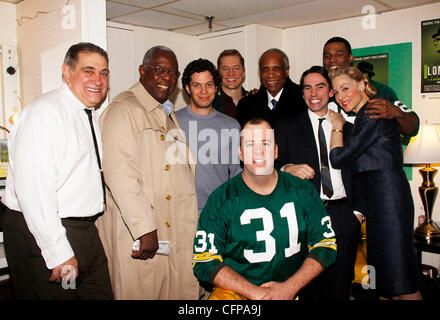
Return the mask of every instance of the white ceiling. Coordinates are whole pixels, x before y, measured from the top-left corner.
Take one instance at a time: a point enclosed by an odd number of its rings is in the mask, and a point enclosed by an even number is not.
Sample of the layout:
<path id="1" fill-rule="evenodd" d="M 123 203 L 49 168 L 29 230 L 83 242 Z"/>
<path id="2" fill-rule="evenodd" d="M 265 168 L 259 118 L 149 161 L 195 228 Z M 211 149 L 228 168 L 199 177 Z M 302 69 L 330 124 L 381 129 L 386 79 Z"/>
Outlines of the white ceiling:
<path id="1" fill-rule="evenodd" d="M 106 0 L 107 6 L 107 20 L 122 23 L 170 31 L 192 35 L 196 35 L 254 24 L 259 24 L 283 29 L 291 27 L 317 23 L 360 16 L 366 14 L 362 9 L 367 5 L 373 6 L 376 12 L 379 13 L 440 2 L 440 0 Z M 212 29 L 208 27 L 207 16 L 213 16 Z M 24 0 L 0 0 L 1 2 L 18 3 Z"/>
<path id="2" fill-rule="evenodd" d="M 196 35 L 238 27 L 251 24 L 259 24 L 283 29 L 296 26 L 305 25 L 353 17 L 361 16 L 363 7 L 367 5 L 373 6 L 377 13 L 435 3 L 440 1 L 426 0 L 107 0 L 107 19 L 111 21 L 165 30 L 192 35 Z M 215 16 L 210 30 L 208 26 L 207 16 Z"/>

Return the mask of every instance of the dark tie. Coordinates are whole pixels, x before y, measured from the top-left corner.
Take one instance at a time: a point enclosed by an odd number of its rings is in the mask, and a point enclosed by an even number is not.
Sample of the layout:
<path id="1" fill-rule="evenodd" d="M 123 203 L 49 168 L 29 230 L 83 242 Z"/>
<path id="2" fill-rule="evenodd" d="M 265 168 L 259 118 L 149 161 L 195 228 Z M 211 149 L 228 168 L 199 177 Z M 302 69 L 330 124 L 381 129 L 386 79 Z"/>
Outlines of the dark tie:
<path id="1" fill-rule="evenodd" d="M 106 202 L 105 187 L 104 177 L 101 165 L 101 161 L 96 137 L 94 129 L 93 121 L 92 116 L 92 110 L 88 108 L 84 109 L 88 117 L 90 125 L 92 135 L 96 154 L 99 169 L 100 169 L 102 187 L 103 191 L 103 195 L 104 203 Z"/>
<path id="2" fill-rule="evenodd" d="M 277 104 L 277 100 L 276 99 L 272 99 L 271 102 L 273 106 L 272 110 L 274 110 L 275 109 Z"/>
<path id="3" fill-rule="evenodd" d="M 319 124 L 318 133 L 320 153 L 321 167 L 321 181 L 323 189 L 323 193 L 330 199 L 333 194 L 333 189 L 330 175 L 327 148 L 326 141 L 324 133 L 322 126 L 322 122 L 326 118 L 319 118 Z"/>

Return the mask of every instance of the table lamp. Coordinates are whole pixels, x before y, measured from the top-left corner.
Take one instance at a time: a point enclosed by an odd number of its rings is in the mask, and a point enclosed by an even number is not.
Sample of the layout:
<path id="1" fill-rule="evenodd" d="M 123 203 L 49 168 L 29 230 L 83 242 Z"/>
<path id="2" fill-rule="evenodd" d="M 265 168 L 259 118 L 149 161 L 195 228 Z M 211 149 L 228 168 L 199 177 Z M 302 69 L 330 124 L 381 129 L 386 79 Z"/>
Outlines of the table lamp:
<path id="1" fill-rule="evenodd" d="M 420 127 L 417 136 L 413 137 L 407 147 L 404 153 L 404 162 L 407 164 L 425 164 L 425 167 L 419 171 L 423 178 L 422 184 L 419 188 L 419 193 L 423 204 L 425 215 L 425 221 L 415 229 L 415 238 L 429 242 L 436 241 L 440 241 L 440 228 L 432 219 L 432 210 L 438 191 L 438 187 L 436 187 L 433 179 L 438 170 L 431 167 L 431 163 L 440 163 L 440 127 L 436 124 L 425 124 Z"/>

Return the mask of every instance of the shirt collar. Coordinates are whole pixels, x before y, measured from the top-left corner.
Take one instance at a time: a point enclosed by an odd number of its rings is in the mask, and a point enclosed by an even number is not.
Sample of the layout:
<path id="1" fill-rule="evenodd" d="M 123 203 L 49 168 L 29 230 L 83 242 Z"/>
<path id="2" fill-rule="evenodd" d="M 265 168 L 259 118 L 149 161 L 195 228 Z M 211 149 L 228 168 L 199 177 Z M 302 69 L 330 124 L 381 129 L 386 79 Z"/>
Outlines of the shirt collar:
<path id="1" fill-rule="evenodd" d="M 66 97 L 70 99 L 73 103 L 70 104 L 70 107 L 77 111 L 81 111 L 87 108 L 83 103 L 79 101 L 79 100 L 73 93 L 65 82 L 62 82 L 59 89 Z M 94 111 L 94 108 L 90 108 L 93 109 Z"/>
<path id="2" fill-rule="evenodd" d="M 317 121 L 322 118 L 324 118 L 328 120 L 328 118 L 329 112 L 327 111 L 326 115 L 323 117 L 318 116 L 317 114 L 313 112 L 309 109 L 308 108 L 308 113 L 309 117 L 311 120 L 312 121 L 316 120 Z"/>
<path id="3" fill-rule="evenodd" d="M 268 101 L 271 102 L 273 98 L 274 99 L 278 102 L 282 93 L 284 88 L 282 88 L 274 98 L 267 90 L 268 89 L 266 89 L 268 97 Z"/>
<path id="4" fill-rule="evenodd" d="M 167 114 L 169 116 L 173 108 L 173 104 L 170 100 L 166 100 L 162 105 L 162 106 L 164 110 Z"/>

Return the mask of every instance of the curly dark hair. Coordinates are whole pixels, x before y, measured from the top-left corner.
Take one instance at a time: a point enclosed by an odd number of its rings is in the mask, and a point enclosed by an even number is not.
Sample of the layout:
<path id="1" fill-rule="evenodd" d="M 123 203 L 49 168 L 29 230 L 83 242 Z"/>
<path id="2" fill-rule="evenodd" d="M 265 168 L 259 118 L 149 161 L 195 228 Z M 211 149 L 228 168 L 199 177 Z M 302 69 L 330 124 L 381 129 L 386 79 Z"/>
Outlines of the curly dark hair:
<path id="1" fill-rule="evenodd" d="M 213 63 L 206 59 L 198 58 L 200 59 L 194 60 L 187 65 L 183 73 L 182 78 L 182 84 L 184 89 L 186 93 L 190 96 L 190 94 L 185 90 L 187 84 L 189 86 L 191 80 L 191 76 L 195 73 L 201 73 L 199 72 L 209 71 L 213 77 L 214 82 L 216 87 L 218 87 L 220 83 L 220 79 L 217 71 Z"/>

